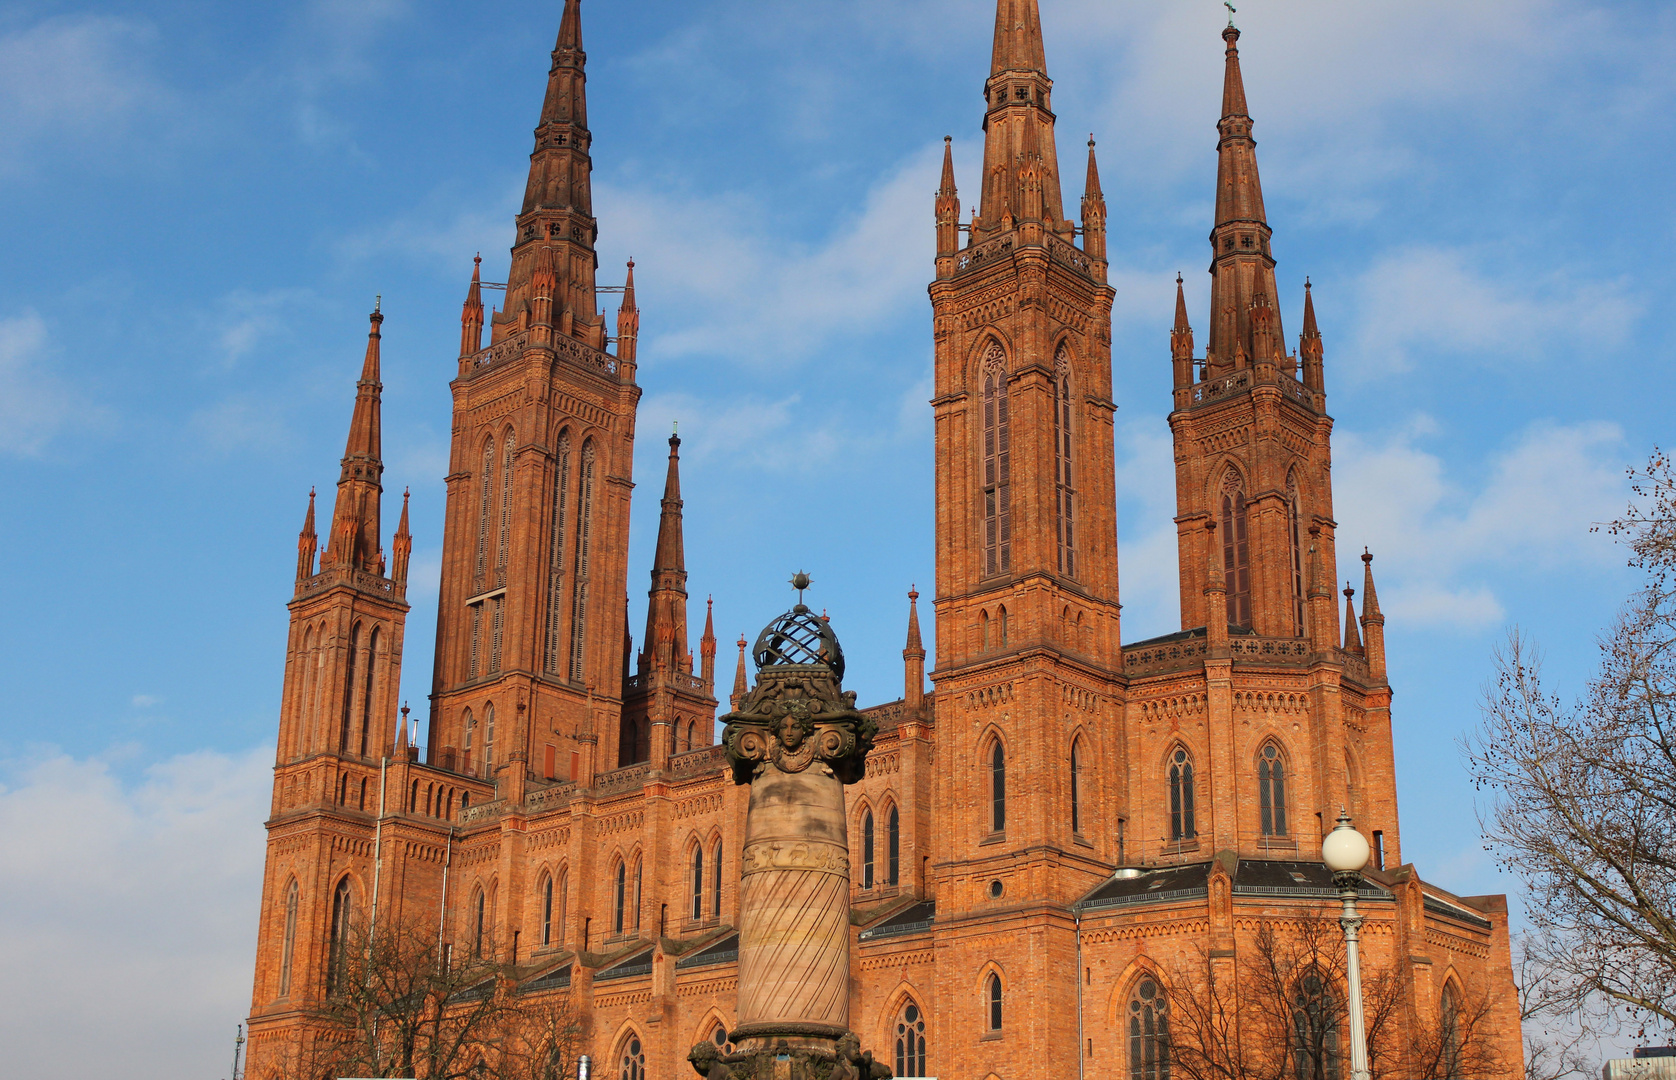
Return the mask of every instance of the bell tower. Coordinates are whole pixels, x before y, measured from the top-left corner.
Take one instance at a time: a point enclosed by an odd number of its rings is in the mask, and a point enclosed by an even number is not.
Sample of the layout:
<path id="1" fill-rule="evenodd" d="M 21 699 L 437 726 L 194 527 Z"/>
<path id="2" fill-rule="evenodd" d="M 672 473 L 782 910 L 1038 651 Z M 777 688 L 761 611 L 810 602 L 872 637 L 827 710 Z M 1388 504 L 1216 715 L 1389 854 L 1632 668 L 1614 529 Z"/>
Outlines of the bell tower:
<path id="1" fill-rule="evenodd" d="M 1238 29 L 1225 29 L 1225 82 L 1219 132 L 1215 223 L 1210 234 L 1212 287 L 1208 345 L 1202 357 L 1194 357 L 1194 339 L 1179 278 L 1175 323 L 1171 336 L 1174 400 L 1170 421 L 1175 447 L 1182 629 L 1225 621 L 1234 632 L 1338 641 L 1336 608 L 1311 619 L 1312 556 L 1327 583 L 1336 581 L 1330 465 L 1331 418 L 1325 412 L 1321 340 L 1307 283 L 1298 353 L 1285 353 L 1270 241 L 1237 47 Z M 1221 590 L 1206 589 L 1207 577 L 1218 577 Z"/>

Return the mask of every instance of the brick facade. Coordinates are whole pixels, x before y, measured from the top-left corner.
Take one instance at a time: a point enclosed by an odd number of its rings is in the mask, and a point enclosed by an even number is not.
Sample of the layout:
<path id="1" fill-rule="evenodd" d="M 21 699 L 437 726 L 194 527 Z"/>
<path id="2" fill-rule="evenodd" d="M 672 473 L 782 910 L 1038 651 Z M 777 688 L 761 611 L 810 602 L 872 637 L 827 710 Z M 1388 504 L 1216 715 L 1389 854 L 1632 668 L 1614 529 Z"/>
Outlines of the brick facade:
<path id="1" fill-rule="evenodd" d="M 1115 516 L 1111 331 L 1104 206 L 1092 142 L 1078 222 L 1065 216 L 1037 0 L 999 0 L 993 66 L 985 88 L 986 151 L 978 211 L 964 226 L 949 154 L 935 208 L 936 653 L 930 691 L 912 593 L 901 700 L 869 709 L 882 728 L 864 780 L 848 789 L 853 875 L 852 1022 L 867 1047 L 910 1072 L 949 1078 L 1118 1076 L 1130 1069 L 1129 1012 L 1138 983 L 1209 963 L 1226 976 L 1250 960 L 1258 926 L 1336 910 L 1319 868 L 1321 838 L 1343 806 L 1375 844 L 1363 937 L 1367 965 L 1396 965 L 1414 989 L 1404 1026 L 1436 1015 L 1447 982 L 1490 994 L 1507 1077 L 1522 1071 L 1503 897 L 1454 897 L 1401 862 L 1383 626 L 1367 559 L 1358 618 L 1349 587 L 1340 619 L 1322 349 L 1309 299 L 1296 355 L 1285 352 L 1249 116 L 1230 29 L 1220 141 L 1209 346 L 1199 357 L 1180 290 L 1171 351 L 1183 630 L 1153 641 L 1121 644 Z M 687 1048 L 735 1021 L 738 856 L 748 790 L 730 782 L 716 740 L 715 637 L 706 619 L 697 674 L 688 644 L 677 439 L 671 438 L 646 631 L 636 652 L 625 619 L 638 322 L 631 263 L 613 339 L 598 312 L 579 3 L 566 3 L 501 310 L 486 317 L 477 273 L 463 308 L 431 706 L 419 737 L 396 713 L 410 543 L 405 503 L 388 566 L 380 545 L 378 322 L 374 317 L 330 532 L 317 570 L 313 496 L 299 546 L 251 1018 L 250 1075 L 265 1078 L 323 982 L 335 897 L 345 885 L 356 909 L 436 920 L 449 941 L 465 941 L 468 908 L 482 892 L 495 947 L 515 979 L 569 978 L 599 1075 L 616 1080 L 625 1039 L 641 1040 L 653 1078 L 687 1076 Z M 991 1030 L 990 979 L 1000 980 L 1001 1025 Z M 618 867 L 627 897 L 618 926 Z"/>

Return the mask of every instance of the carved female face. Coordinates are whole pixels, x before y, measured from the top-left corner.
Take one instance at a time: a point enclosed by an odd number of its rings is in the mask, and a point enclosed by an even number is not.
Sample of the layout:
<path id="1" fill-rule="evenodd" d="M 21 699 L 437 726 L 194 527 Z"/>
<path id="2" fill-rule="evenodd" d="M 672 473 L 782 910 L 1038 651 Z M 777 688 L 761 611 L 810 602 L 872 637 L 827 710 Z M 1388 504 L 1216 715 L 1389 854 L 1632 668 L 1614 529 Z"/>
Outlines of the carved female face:
<path id="1" fill-rule="evenodd" d="M 800 718 L 794 714 L 789 714 L 783 718 L 779 734 L 782 745 L 787 751 L 796 751 L 801 745 L 806 737 L 806 732 Z"/>

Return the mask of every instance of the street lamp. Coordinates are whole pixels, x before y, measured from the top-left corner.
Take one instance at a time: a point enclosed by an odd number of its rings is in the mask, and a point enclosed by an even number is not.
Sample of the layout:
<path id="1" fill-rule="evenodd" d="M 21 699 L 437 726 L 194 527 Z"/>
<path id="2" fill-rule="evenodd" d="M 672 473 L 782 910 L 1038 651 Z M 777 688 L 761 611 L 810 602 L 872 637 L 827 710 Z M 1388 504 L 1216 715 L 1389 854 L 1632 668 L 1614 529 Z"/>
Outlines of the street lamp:
<path id="1" fill-rule="evenodd" d="M 1357 889 L 1361 881 L 1361 871 L 1368 861 L 1370 850 L 1369 842 L 1352 824 L 1347 812 L 1342 809 L 1334 828 L 1322 842 L 1322 860 L 1334 876 L 1343 906 L 1340 919 L 1346 942 L 1348 997 L 1351 1055 L 1351 1080 L 1370 1080 L 1363 1009 L 1358 948 L 1358 933 L 1361 920 L 1356 908 Z"/>

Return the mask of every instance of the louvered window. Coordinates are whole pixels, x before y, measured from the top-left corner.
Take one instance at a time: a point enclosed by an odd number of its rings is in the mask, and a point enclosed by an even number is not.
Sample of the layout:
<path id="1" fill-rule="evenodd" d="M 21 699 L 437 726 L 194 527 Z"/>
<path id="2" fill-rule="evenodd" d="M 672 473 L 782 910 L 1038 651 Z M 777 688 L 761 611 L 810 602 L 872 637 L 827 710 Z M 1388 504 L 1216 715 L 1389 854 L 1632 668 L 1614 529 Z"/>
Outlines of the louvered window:
<path id="1" fill-rule="evenodd" d="M 1069 577 L 1076 576 L 1074 491 L 1072 468 L 1072 405 L 1067 351 L 1061 348 L 1056 361 L 1054 416 L 1055 464 L 1055 502 L 1059 573 Z"/>
<path id="2" fill-rule="evenodd" d="M 1222 497 L 1221 541 L 1227 605 L 1226 618 L 1231 625 L 1248 629 L 1252 625 L 1248 535 L 1246 500 L 1238 473 L 1230 469 L 1225 478 Z"/>
<path id="3" fill-rule="evenodd" d="M 1010 549 L 1011 531 L 1010 506 L 1010 426 L 1004 354 L 998 344 L 992 342 L 983 364 L 983 395 L 982 402 L 983 448 L 982 499 L 985 575 L 994 575 L 1011 571 Z"/>
<path id="4" fill-rule="evenodd" d="M 478 675 L 480 668 L 480 658 L 482 631 L 483 604 L 479 602 L 471 606 L 471 626 L 468 665 L 468 678 L 475 679 Z"/>
<path id="5" fill-rule="evenodd" d="M 503 593 L 491 599 L 491 625 L 489 667 L 489 673 L 500 672 L 502 665 L 502 649 L 505 597 Z"/>
<path id="6" fill-rule="evenodd" d="M 512 504 L 514 452 L 515 441 L 512 430 L 508 429 L 505 433 L 502 460 L 499 524 L 496 585 L 505 586 L 509 558 Z"/>
<path id="7" fill-rule="evenodd" d="M 595 445 L 590 441 L 583 446 L 580 474 L 574 586 L 571 632 L 570 682 L 582 682 L 584 677 L 586 628 L 590 581 L 592 515 L 594 498 L 595 470 Z"/>
<path id="8" fill-rule="evenodd" d="M 495 444 L 492 437 L 485 442 L 480 477 L 480 508 L 475 569 L 476 587 L 472 590 L 479 593 L 486 569 L 489 533 L 492 510 L 494 483 Z"/>
<path id="9" fill-rule="evenodd" d="M 564 559 L 570 471 L 570 441 L 568 434 L 560 437 L 555 464 L 548 600 L 548 625 L 543 668 L 550 674 L 558 675 L 560 671 L 561 653 L 561 618 L 563 607 Z"/>
<path id="10" fill-rule="evenodd" d="M 1304 635 L 1305 607 L 1305 596 L 1301 536 L 1301 500 L 1296 474 L 1292 473 L 1288 476 L 1287 495 L 1287 504 L 1291 557 L 1294 627 L 1294 633 L 1300 636 Z"/>

